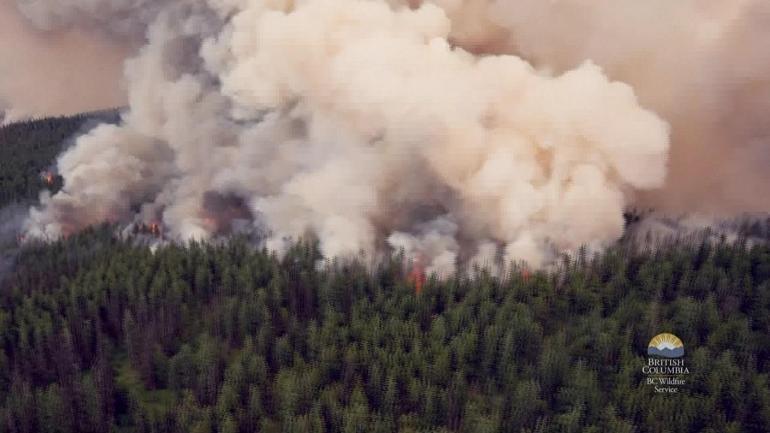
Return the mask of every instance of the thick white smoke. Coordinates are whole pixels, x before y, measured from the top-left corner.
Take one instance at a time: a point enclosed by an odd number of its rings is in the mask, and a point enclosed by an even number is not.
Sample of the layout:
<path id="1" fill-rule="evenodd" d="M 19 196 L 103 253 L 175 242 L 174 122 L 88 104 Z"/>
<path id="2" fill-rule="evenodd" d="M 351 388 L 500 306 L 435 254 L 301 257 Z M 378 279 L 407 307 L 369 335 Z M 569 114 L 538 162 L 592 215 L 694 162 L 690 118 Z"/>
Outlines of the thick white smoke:
<path id="1" fill-rule="evenodd" d="M 743 212 L 770 212 L 770 194 L 759 196 L 755 193 L 770 186 L 770 78 L 770 2 L 763 0 L 644 0 L 436 0 L 454 20 L 452 39 L 478 52 L 514 53 L 541 67 L 558 72 L 569 70 L 589 59 L 601 66 L 610 77 L 631 84 L 644 106 L 652 109 L 672 125 L 672 144 L 668 177 L 664 187 L 638 196 L 637 203 L 671 213 L 697 213 L 728 216 Z"/>
<path id="2" fill-rule="evenodd" d="M 600 247 L 620 237 L 623 229 L 622 213 L 634 191 L 660 187 L 664 183 L 668 140 L 668 124 L 639 105 L 631 87 L 609 79 L 590 61 L 562 74 L 550 76 L 513 55 L 475 55 L 451 43 L 452 22 L 441 8 L 428 4 L 413 8 L 366 0 L 310 0 L 302 1 L 202 2 L 166 3 L 149 26 L 146 46 L 126 65 L 130 108 L 122 125 L 97 127 L 60 158 L 57 166 L 64 179 L 63 189 L 32 211 L 26 228 L 32 237 L 56 238 L 101 221 L 161 223 L 171 239 L 205 239 L 229 231 L 238 220 L 269 230 L 268 246 L 281 251 L 287 241 L 313 231 L 327 256 L 376 253 L 387 247 L 403 248 L 409 256 L 424 258 L 432 271 L 451 272 L 458 262 L 477 261 L 488 264 L 499 257 L 542 265 L 556 253 L 584 246 Z"/>
<path id="3" fill-rule="evenodd" d="M 622 212 L 634 190 L 660 187 L 664 181 L 668 139 L 667 125 L 651 112 L 640 107 L 630 86 L 610 80 L 590 61 L 557 77 L 538 71 L 515 55 L 477 56 L 449 43 L 452 24 L 442 9 L 429 4 L 413 9 L 363 0 L 312 0 L 293 2 L 270 1 L 228 5 L 202 2 L 183 5 L 168 3 L 149 26 L 147 45 L 126 65 L 130 107 L 121 126 L 101 126 L 85 136 L 58 161 L 65 187 L 32 212 L 26 228 L 32 237 L 57 238 L 99 221 L 162 222 L 167 235 L 176 239 L 207 238 L 230 229 L 235 219 L 248 219 L 269 230 L 268 246 L 280 250 L 286 241 L 313 231 L 327 256 L 372 253 L 385 247 L 404 248 L 409 256 L 424 256 L 433 270 L 449 273 L 460 260 L 490 261 L 500 256 L 541 266 L 555 252 L 573 250 L 584 244 L 598 248 L 622 235 Z"/>

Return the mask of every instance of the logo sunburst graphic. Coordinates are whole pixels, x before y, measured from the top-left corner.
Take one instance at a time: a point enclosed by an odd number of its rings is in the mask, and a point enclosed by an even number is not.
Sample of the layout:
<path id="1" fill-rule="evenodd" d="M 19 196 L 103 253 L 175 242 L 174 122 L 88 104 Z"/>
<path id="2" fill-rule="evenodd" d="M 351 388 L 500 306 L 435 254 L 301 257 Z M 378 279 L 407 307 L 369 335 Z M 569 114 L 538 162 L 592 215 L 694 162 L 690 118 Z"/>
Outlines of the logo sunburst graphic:
<path id="1" fill-rule="evenodd" d="M 684 347 L 682 341 L 676 335 L 669 333 L 661 333 L 652 338 L 648 346 L 648 355 L 655 355 L 670 358 L 678 358 L 684 356 Z"/>

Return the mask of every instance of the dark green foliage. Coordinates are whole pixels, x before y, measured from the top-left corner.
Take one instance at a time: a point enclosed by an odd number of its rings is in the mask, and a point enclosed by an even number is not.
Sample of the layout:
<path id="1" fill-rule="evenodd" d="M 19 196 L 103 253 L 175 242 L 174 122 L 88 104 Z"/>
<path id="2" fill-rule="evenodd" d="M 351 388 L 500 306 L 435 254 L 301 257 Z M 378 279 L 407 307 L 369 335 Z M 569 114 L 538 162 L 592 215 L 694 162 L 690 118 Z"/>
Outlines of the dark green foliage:
<path id="1" fill-rule="evenodd" d="M 169 246 L 155 251 L 113 238 L 111 228 L 100 228 L 48 245 L 25 247 L 0 289 L 0 414 L 2 429 L 14 432 L 474 432 L 767 432 L 770 424 L 770 250 L 767 246 L 672 244 L 653 253 L 631 254 L 618 246 L 595 258 L 562 265 L 561 270 L 529 276 L 514 274 L 502 281 L 483 274 L 440 281 L 432 278 L 416 296 L 397 257 L 369 272 L 361 263 L 340 261 L 320 270 L 315 243 L 302 241 L 282 260 L 237 239 L 222 245 Z M 642 383 L 646 344 L 654 334 L 668 331 L 683 338 L 691 375 L 679 394 L 661 395 Z"/>
<path id="2" fill-rule="evenodd" d="M 360 263 L 341 261 L 320 270 L 314 242 L 300 242 L 282 260 L 237 239 L 224 245 L 169 246 L 152 253 L 148 248 L 114 238 L 111 228 L 103 226 L 53 244 L 28 246 L 19 252 L 12 270 L 0 275 L 0 431 L 19 432 L 442 432 L 610 432 L 614 433 L 679 432 L 769 432 L 770 421 L 770 248 L 736 243 L 673 242 L 654 253 L 630 253 L 620 245 L 591 260 L 584 255 L 553 272 L 511 276 L 501 281 L 482 272 L 442 282 L 431 278 L 417 296 L 397 256 L 370 271 Z M 85 130 L 92 115 L 20 123 L 0 128 L 0 206 L 36 198 L 41 188 L 57 190 L 61 179 L 47 186 L 40 176 L 74 133 Z M 684 340 L 690 376 L 678 395 L 660 395 L 641 382 L 647 341 L 658 332 L 674 332 Z M 740 230 L 748 236 L 768 240 L 770 221 L 756 220 Z M 115 111 L 97 114 L 99 121 L 117 122 Z M 632 226 L 641 217 L 628 214 L 627 223 Z"/>
<path id="3" fill-rule="evenodd" d="M 51 184 L 47 184 L 43 174 L 52 164 L 73 136 L 100 122 L 117 123 L 118 113 L 114 110 L 100 112 L 81 114 L 75 116 L 38 119 L 14 123 L 0 127 L 0 208 L 15 202 L 21 202 L 32 199 L 37 199 L 39 192 L 44 189 L 55 191 L 61 187 L 61 179 L 57 176 L 53 176 Z"/>

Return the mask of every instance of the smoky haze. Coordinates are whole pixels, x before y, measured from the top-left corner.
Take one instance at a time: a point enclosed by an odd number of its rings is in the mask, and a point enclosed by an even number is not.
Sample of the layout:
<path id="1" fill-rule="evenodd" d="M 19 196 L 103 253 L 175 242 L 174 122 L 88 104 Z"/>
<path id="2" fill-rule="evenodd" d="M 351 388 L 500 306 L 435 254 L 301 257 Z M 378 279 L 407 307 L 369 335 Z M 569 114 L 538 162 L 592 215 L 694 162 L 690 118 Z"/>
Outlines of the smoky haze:
<path id="1" fill-rule="evenodd" d="M 633 87 L 643 105 L 655 111 L 672 125 L 672 143 L 668 177 L 664 188 L 640 195 L 638 202 L 668 212 L 730 216 L 738 212 L 770 211 L 770 194 L 758 196 L 755 192 L 770 186 L 770 97 L 770 52 L 765 48 L 770 41 L 770 3 L 759 0 L 722 1 L 718 0 L 694 1 L 575 0 L 543 1 L 538 0 L 456 1 L 438 0 L 461 25 L 455 28 L 455 38 L 481 51 L 517 53 L 542 68 L 558 72 L 567 70 L 589 59 L 602 66 L 609 76 L 627 83 Z"/>
<path id="2" fill-rule="evenodd" d="M 125 101 L 125 93 L 120 83 L 125 59 L 131 50 L 125 45 L 100 36 L 94 30 L 70 28 L 43 31 L 32 26 L 14 6 L 12 2 L 4 1 L 0 3 L 0 117 L 4 117 L 6 121 L 44 115 L 63 115 L 122 105 Z"/>
<path id="3" fill-rule="evenodd" d="M 28 236 L 49 239 L 65 236 L 93 223 L 160 224 L 167 239 L 209 239 L 246 223 L 267 230 L 267 246 L 281 252 L 288 241 L 313 231 L 327 256 L 379 253 L 398 248 L 440 274 L 453 272 L 458 263 L 492 264 L 500 260 L 523 260 L 537 267 L 584 245 L 598 250 L 623 235 L 623 209 L 644 204 L 679 212 L 730 213 L 768 210 L 768 202 L 750 189 L 767 184 L 766 76 L 770 66 L 760 40 L 767 40 L 767 6 L 750 0 L 727 7 L 715 2 L 560 1 L 438 1 L 434 3 L 348 0 L 262 1 L 211 0 L 157 2 L 102 0 L 58 2 L 40 0 L 20 6 L 30 25 L 41 30 L 88 29 L 130 44 L 144 33 L 144 44 L 125 65 L 124 82 L 129 107 L 120 126 L 104 125 L 81 137 L 57 162 L 65 185 L 55 196 L 44 195 L 25 223 Z"/>

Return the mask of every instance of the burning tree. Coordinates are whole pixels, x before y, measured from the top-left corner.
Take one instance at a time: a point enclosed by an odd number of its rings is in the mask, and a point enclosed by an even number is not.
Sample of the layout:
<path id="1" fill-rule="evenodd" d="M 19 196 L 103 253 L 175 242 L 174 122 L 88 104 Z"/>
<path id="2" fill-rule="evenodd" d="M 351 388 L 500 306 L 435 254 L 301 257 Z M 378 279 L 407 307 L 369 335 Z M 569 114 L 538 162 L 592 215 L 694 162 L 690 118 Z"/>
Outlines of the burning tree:
<path id="1" fill-rule="evenodd" d="M 414 288 L 416 294 L 420 294 L 425 283 L 427 279 L 425 266 L 422 257 L 418 257 L 413 260 L 411 264 L 411 268 L 407 276 L 407 280 Z"/>
<path id="2" fill-rule="evenodd" d="M 55 183 L 56 177 L 54 173 L 48 170 L 45 171 L 41 173 L 41 178 L 44 184 L 49 187 L 53 187 Z"/>

